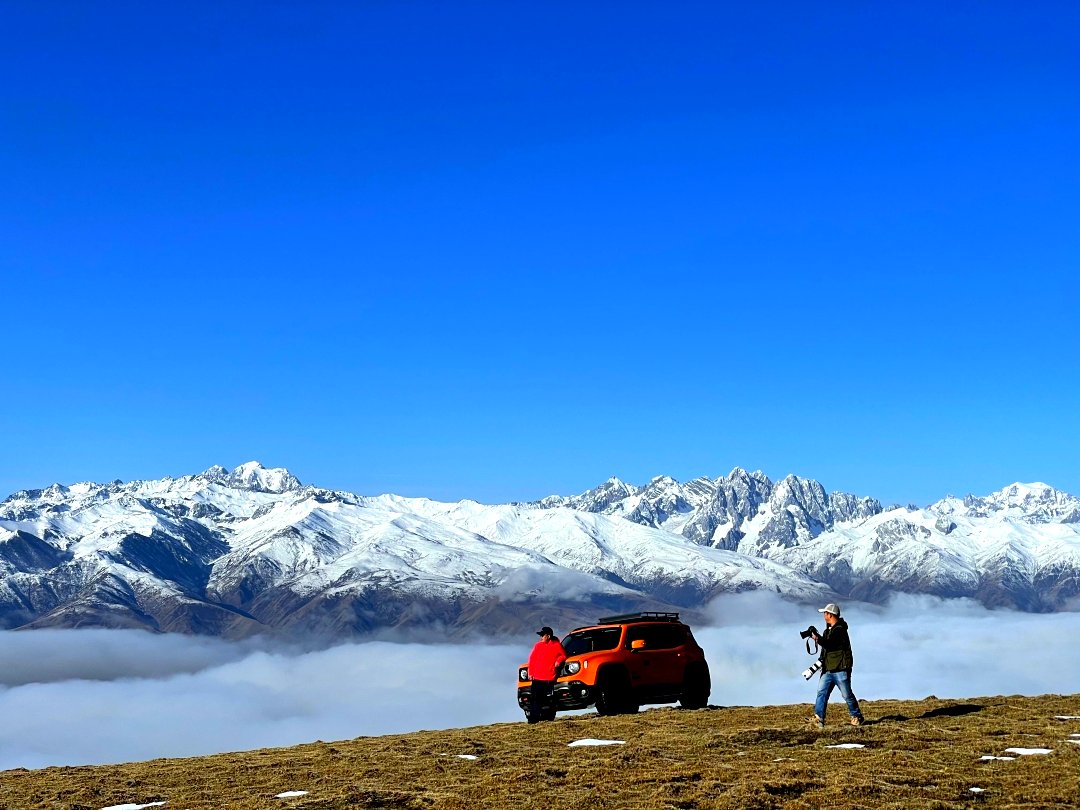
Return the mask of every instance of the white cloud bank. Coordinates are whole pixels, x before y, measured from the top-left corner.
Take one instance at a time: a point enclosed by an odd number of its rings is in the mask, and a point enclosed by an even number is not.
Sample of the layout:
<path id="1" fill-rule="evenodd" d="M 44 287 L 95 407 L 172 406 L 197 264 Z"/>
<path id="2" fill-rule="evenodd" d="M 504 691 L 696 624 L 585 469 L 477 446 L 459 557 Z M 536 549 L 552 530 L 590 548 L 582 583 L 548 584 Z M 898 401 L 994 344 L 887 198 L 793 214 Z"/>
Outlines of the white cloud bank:
<path id="1" fill-rule="evenodd" d="M 903 595 L 894 599 L 886 608 L 854 603 L 840 605 L 850 630 L 854 655 L 853 688 L 859 699 L 918 699 L 933 695 L 942 698 L 1016 694 L 1074 693 L 1080 655 L 1070 641 L 1080 630 L 1080 613 L 1035 614 L 1002 610 L 992 612 L 969 600 L 943 600 L 932 597 Z M 715 626 L 694 631 L 709 660 L 713 679 L 712 703 L 724 705 L 812 704 L 818 680 L 804 681 L 799 673 L 812 662 L 797 634 L 811 623 L 824 630 L 823 616 L 815 610 L 786 603 L 766 594 L 754 593 L 720 598 L 709 607 Z"/>
<path id="2" fill-rule="evenodd" d="M 500 644 L 419 645 L 379 641 L 345 644 L 319 651 L 260 649 L 257 643 L 234 644 L 213 639 L 152 635 L 137 631 L 74 630 L 0 633 L 0 768 L 120 762 L 297 744 L 303 742 L 523 720 L 515 699 L 515 673 L 535 639 L 525 637 Z M 851 628 L 855 659 L 853 686 L 861 700 L 1073 692 L 1080 656 L 1070 644 L 1080 630 L 1080 613 L 1036 615 L 984 609 L 970 602 L 903 596 L 884 609 L 854 604 L 842 606 Z M 811 623 L 822 626 L 821 615 L 758 592 L 722 598 L 709 607 L 714 625 L 695 628 L 695 635 L 706 650 L 713 676 L 713 705 L 804 704 L 792 714 L 801 719 L 814 695 L 817 679 L 807 683 L 799 674 L 811 662 L 797 633 Z"/>

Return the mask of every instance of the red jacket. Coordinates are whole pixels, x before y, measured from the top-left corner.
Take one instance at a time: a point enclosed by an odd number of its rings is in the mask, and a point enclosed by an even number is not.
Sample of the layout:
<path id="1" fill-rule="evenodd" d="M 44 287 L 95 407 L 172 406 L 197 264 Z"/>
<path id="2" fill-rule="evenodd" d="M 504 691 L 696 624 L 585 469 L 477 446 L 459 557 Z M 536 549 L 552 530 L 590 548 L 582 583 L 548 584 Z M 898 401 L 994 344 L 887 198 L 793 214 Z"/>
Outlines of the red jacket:
<path id="1" fill-rule="evenodd" d="M 551 681 L 556 680 L 556 667 L 567 659 L 559 639 L 553 638 L 548 641 L 541 640 L 536 643 L 529 657 L 528 665 L 529 675 L 532 680 Z"/>

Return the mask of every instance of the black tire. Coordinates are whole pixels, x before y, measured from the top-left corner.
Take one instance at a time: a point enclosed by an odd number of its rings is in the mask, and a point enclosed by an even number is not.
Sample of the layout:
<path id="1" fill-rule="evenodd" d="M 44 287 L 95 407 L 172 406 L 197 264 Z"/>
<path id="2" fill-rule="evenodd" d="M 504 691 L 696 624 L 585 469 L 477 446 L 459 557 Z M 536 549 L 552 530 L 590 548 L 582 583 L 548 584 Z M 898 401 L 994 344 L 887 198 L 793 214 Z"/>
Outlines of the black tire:
<path id="1" fill-rule="evenodd" d="M 597 712 L 601 715 L 611 715 L 637 712 L 638 704 L 634 702 L 629 680 L 625 672 L 618 670 L 613 671 L 609 670 L 601 673 L 598 681 L 596 703 Z"/>
<path id="2" fill-rule="evenodd" d="M 556 709 L 553 707 L 545 707 L 542 711 L 540 717 L 541 721 L 551 721 L 555 720 L 556 716 Z"/>
<path id="3" fill-rule="evenodd" d="M 707 666 L 692 666 L 687 668 L 684 677 L 683 689 L 680 699 L 681 707 L 688 709 L 700 709 L 707 706 L 711 690 L 711 683 Z"/>

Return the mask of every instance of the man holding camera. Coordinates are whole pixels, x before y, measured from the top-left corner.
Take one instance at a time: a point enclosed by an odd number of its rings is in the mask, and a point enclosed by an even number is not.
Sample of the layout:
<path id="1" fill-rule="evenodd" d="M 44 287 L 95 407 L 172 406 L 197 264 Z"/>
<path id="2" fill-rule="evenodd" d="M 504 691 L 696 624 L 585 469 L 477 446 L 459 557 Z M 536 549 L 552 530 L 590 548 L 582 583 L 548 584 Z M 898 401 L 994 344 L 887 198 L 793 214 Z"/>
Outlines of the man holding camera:
<path id="1" fill-rule="evenodd" d="M 858 701 L 851 688 L 851 674 L 853 659 L 847 623 L 840 615 L 841 611 L 838 604 L 831 602 L 817 612 L 822 613 L 827 627 L 820 635 L 815 631 L 811 634 L 821 651 L 822 675 L 815 706 L 815 715 L 810 721 L 820 728 L 824 726 L 828 700 L 834 687 L 838 688 L 848 707 L 851 725 L 862 725 L 864 721 Z"/>

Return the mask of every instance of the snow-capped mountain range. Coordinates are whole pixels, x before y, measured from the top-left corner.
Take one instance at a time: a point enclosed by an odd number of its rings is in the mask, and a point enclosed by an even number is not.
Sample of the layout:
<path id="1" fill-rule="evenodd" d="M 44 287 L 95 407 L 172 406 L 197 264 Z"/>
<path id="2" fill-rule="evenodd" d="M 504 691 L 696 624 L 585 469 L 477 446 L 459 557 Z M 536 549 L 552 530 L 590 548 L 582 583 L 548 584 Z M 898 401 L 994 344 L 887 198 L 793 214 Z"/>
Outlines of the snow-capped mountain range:
<path id="1" fill-rule="evenodd" d="M 736 551 L 751 556 L 768 556 L 771 551 L 799 544 L 839 524 L 858 521 L 883 512 L 879 501 L 843 493 L 827 494 L 820 483 L 791 475 L 774 485 L 762 472 L 749 473 L 737 467 L 726 477 L 716 479 L 698 478 L 683 485 L 668 477 L 657 477 L 642 487 L 633 487 L 613 477 L 597 488 L 572 498 L 553 496 L 535 503 L 543 508 L 561 507 L 622 517 L 634 522 L 677 533 L 699 544 Z"/>
<path id="2" fill-rule="evenodd" d="M 736 469 L 727 477 L 687 482 L 660 477 L 639 488 L 613 479 L 586 493 L 525 504 L 444 503 L 389 495 L 369 497 L 304 485 L 288 472 L 250 462 L 230 471 L 220 467 L 175 479 L 62 486 L 16 492 L 0 504 L 0 627 L 91 626 L 137 627 L 238 637 L 261 633 L 335 638 L 397 627 L 453 635 L 477 630 L 518 632 L 538 621 L 565 626 L 587 622 L 598 614 L 639 609 L 676 609 L 693 612 L 721 593 L 763 588 L 801 602 L 850 597 L 880 601 L 896 590 L 975 598 L 987 604 L 1053 611 L 1075 596 L 1080 582 L 1080 500 L 1042 484 L 1014 485 L 985 498 L 945 499 L 925 509 L 883 508 L 876 500 L 826 491 L 816 481 L 790 476 L 775 484 L 762 474 Z"/>
<path id="3" fill-rule="evenodd" d="M 1053 611 L 1066 606 L 1080 591 L 1080 499 L 1042 483 L 1016 483 L 986 497 L 945 498 L 923 509 L 894 506 L 884 509 L 877 500 L 841 493 L 827 494 L 819 482 L 790 475 L 774 485 L 765 475 L 736 468 L 726 477 L 696 479 L 684 485 L 663 476 L 637 488 L 612 478 L 597 488 L 570 498 L 552 496 L 537 503 L 545 507 L 561 506 L 612 515 L 675 532 L 700 543 L 779 562 L 828 586 L 839 595 L 866 601 L 883 601 L 894 592 L 928 593 L 945 597 L 971 597 L 991 607 L 1011 607 L 1033 611 Z"/>

